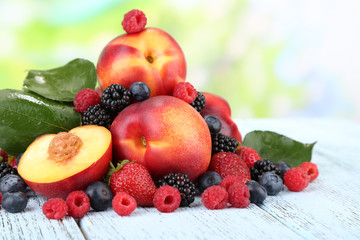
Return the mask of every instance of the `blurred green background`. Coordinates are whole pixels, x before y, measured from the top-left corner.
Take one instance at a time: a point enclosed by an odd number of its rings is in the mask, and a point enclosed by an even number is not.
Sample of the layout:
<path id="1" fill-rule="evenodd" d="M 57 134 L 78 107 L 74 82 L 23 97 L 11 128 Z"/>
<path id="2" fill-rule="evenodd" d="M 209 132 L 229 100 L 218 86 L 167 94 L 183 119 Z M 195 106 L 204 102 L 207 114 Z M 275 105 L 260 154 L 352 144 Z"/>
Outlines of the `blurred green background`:
<path id="1" fill-rule="evenodd" d="M 360 22 L 360 3 L 354 0 L 334 1 L 267 1 L 243 0 L 201 1 L 179 0 L 174 1 L 158 0 L 147 1 L 143 0 L 127 1 L 104 0 L 100 1 L 90 0 L 0 0 L 0 89 L 9 88 L 20 89 L 28 69 L 48 69 L 60 66 L 75 58 L 84 58 L 96 63 L 102 48 L 111 40 L 124 32 L 121 25 L 124 14 L 134 8 L 142 10 L 146 14 L 148 21 L 147 26 L 162 28 L 175 38 L 184 51 L 187 62 L 187 81 L 191 82 L 198 90 L 211 92 L 223 96 L 231 105 L 234 117 L 240 118 L 289 117 L 334 117 L 360 120 L 360 101 L 359 92 L 360 35 L 358 29 Z"/>

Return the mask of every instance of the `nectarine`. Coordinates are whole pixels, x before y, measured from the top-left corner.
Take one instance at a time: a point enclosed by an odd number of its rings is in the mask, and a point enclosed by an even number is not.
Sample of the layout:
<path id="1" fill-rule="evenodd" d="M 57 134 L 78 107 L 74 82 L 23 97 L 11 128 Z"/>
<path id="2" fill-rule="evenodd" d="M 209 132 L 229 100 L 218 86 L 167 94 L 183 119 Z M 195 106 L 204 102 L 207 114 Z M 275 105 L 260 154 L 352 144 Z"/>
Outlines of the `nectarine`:
<path id="1" fill-rule="evenodd" d="M 167 33 L 157 28 L 147 28 L 137 33 L 124 34 L 117 37 L 108 43 L 102 51 L 97 64 L 97 71 L 99 80 L 99 84 L 103 90 L 112 84 L 120 84 L 128 88 L 135 82 L 139 81 L 144 82 L 149 86 L 151 92 L 151 96 L 162 95 L 172 95 L 173 89 L 178 82 L 185 81 L 186 73 L 186 64 L 184 55 L 178 43 Z"/>
<path id="2" fill-rule="evenodd" d="M 76 190 L 84 189 L 91 183 L 99 180 L 106 174 L 112 159 L 112 140 L 110 131 L 104 127 L 92 125 L 84 125 L 86 126 L 77 127 L 69 131 L 56 134 L 47 134 L 40 136 L 33 141 L 24 153 L 18 167 L 18 172 L 32 190 L 44 197 L 49 198 L 59 197 L 66 198 L 69 193 Z"/>
<path id="3" fill-rule="evenodd" d="M 206 171 L 209 165 L 211 157 L 211 138 L 209 129 L 205 121 L 195 109 L 180 99 L 170 96 L 155 96 L 144 101 L 133 104 L 124 109 L 115 119 L 110 130 L 113 137 L 113 145 L 114 159 L 118 161 L 125 159 L 133 160 L 146 166 L 151 175 L 156 178 L 160 178 L 170 173 L 186 173 L 191 180 L 195 180 L 198 176 Z"/>

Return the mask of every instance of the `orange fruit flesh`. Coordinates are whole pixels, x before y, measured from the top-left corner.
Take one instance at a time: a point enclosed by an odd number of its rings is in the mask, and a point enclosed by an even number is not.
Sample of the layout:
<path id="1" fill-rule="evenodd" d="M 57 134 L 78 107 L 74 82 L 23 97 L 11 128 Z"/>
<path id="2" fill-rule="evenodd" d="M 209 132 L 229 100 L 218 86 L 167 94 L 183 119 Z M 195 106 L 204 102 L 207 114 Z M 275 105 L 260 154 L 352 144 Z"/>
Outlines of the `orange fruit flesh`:
<path id="1" fill-rule="evenodd" d="M 62 180 L 72 176 L 86 169 L 99 160 L 107 150 L 111 142 L 111 134 L 109 130 L 103 127 L 92 125 L 87 125 L 72 129 L 70 133 L 74 134 L 82 140 L 82 144 L 79 149 L 76 155 L 64 162 L 57 162 L 49 158 L 48 148 L 51 141 L 57 134 L 47 134 L 39 137 L 27 148 L 22 157 L 18 169 L 19 174 L 28 181 L 39 183 L 49 183 Z"/>

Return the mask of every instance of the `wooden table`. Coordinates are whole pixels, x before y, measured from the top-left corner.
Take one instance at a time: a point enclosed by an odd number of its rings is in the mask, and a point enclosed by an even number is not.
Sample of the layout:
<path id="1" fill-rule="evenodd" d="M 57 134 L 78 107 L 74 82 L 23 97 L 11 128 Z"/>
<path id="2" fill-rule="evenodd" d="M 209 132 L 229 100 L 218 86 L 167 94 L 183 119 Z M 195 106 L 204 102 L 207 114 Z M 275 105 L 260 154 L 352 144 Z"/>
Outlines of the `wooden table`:
<path id="1" fill-rule="evenodd" d="M 32 197 L 26 209 L 22 213 L 12 214 L 0 209 L 0 239 L 100 239 L 241 239 L 360 239 L 360 233 L 360 176 L 360 124 L 352 121 L 325 119 L 266 119 L 262 120 L 240 120 L 236 121 L 243 135 L 253 130 L 271 130 L 305 143 L 310 143 L 318 141 L 313 150 L 312 162 L 317 163 L 320 173 L 319 177 L 303 191 L 299 193 L 283 191 L 276 196 L 267 198 L 263 204 L 259 205 L 251 204 L 245 209 L 228 208 L 228 209 L 211 211 L 204 208 L 199 199 L 189 208 L 183 208 L 169 214 L 160 213 L 154 208 L 137 208 L 129 217 L 120 217 L 111 209 L 104 212 L 90 212 L 83 218 L 77 221 L 70 217 L 66 217 L 59 221 L 46 219 L 40 210 L 45 199 L 38 197 Z"/>

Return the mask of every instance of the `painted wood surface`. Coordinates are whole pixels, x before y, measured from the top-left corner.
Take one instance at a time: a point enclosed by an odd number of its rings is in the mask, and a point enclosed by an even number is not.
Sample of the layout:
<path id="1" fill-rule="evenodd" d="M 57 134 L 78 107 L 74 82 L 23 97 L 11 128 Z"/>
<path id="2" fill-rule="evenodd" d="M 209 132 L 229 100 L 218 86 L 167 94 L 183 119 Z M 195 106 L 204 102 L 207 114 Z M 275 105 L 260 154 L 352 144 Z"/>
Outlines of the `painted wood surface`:
<path id="1" fill-rule="evenodd" d="M 17 214 L 10 214 L 0 209 L 0 239 L 181 239 L 334 239 L 360 239 L 360 186 L 358 182 L 360 171 L 359 151 L 360 147 L 360 124 L 348 121 L 321 119 L 265 119 L 263 120 L 238 120 L 237 123 L 243 136 L 248 132 L 255 130 L 268 130 L 278 132 L 301 142 L 310 143 L 317 141 L 313 151 L 312 162 L 316 163 L 320 171 L 320 176 L 303 191 L 299 193 L 284 190 L 279 195 L 267 198 L 263 204 L 258 205 L 252 204 L 245 209 L 228 208 L 228 209 L 211 211 L 204 208 L 199 199 L 189 208 L 178 209 L 176 212 L 168 214 L 161 213 L 153 208 L 137 208 L 129 217 L 120 217 L 110 209 L 104 212 L 89 212 L 85 217 L 78 221 L 68 217 L 60 221 L 46 219 L 40 210 L 45 199 L 39 198 L 31 198 L 28 207 L 24 212 Z"/>

